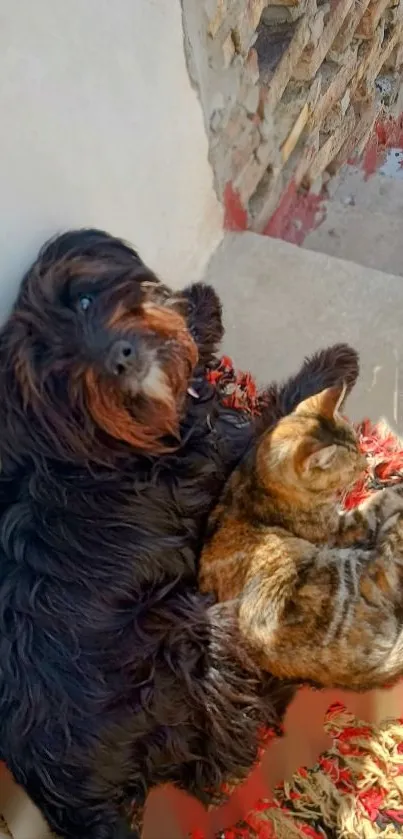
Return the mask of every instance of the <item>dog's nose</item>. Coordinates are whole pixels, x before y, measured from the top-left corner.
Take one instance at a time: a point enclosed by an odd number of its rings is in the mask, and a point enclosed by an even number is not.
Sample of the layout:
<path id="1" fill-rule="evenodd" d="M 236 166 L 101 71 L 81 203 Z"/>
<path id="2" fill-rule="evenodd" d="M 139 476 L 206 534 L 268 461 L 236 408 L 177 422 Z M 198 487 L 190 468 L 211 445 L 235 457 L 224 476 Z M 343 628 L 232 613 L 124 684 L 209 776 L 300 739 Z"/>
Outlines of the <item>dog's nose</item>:
<path id="1" fill-rule="evenodd" d="M 121 376 L 132 370 L 135 360 L 135 355 L 136 353 L 134 344 L 132 341 L 125 339 L 120 339 L 113 343 L 107 356 L 106 363 L 107 368 L 110 373 L 115 376 Z"/>

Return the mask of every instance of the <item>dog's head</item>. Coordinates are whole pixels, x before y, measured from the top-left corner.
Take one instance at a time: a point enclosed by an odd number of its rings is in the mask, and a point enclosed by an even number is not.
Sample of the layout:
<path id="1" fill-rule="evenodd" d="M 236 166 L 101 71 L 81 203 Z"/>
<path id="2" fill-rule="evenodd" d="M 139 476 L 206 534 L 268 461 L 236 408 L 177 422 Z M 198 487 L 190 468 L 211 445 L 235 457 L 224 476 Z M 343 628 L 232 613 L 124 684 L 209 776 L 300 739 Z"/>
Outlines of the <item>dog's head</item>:
<path id="1" fill-rule="evenodd" d="M 173 292 L 160 282 L 128 245 L 100 231 L 84 230 L 64 234 L 46 245 L 26 275 L 13 311 L 2 333 L 0 342 L 2 367 L 9 373 L 8 398 L 19 403 L 20 413 L 51 439 L 57 451 L 91 458 L 95 446 L 133 447 L 144 452 L 155 454 L 174 448 L 187 391 L 198 356 L 198 351 L 187 322 L 189 302 L 185 296 Z"/>

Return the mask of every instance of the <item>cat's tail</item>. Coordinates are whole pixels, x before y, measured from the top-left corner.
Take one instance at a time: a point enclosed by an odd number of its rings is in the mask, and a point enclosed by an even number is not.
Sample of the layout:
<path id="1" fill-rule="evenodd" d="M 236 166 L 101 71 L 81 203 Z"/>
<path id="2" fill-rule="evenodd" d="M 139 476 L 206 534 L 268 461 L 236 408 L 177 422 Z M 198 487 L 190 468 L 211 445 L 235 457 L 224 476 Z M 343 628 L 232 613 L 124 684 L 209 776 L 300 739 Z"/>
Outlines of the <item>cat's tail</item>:
<path id="1" fill-rule="evenodd" d="M 268 428 L 280 419 L 293 411 L 301 401 L 329 387 L 345 383 L 347 387 L 346 395 L 351 391 L 359 375 L 359 357 L 358 352 L 347 344 L 335 344 L 306 358 L 298 373 L 290 378 L 281 385 L 273 384 L 263 391 L 262 400 L 264 407 L 258 424 L 263 428 Z"/>

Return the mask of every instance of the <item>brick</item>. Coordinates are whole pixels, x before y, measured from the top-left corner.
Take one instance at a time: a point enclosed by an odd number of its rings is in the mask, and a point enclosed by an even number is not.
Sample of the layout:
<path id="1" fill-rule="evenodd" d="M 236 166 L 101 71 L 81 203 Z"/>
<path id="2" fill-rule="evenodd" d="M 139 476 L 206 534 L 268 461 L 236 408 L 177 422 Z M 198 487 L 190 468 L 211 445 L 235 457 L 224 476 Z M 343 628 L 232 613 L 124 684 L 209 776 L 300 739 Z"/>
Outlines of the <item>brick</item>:
<path id="1" fill-rule="evenodd" d="M 266 0 L 248 0 L 248 10 L 247 12 L 249 19 L 250 24 L 254 30 L 256 30 L 260 21 L 263 11 L 266 5 L 267 5 Z"/>
<path id="2" fill-rule="evenodd" d="M 305 144 L 303 153 L 298 160 L 294 172 L 294 178 L 297 185 L 300 186 L 304 179 L 308 170 L 319 151 L 320 139 L 318 129 L 314 129 L 312 133 L 308 135 L 308 138 Z"/>
<path id="3" fill-rule="evenodd" d="M 228 69 L 235 55 L 235 45 L 233 39 L 231 31 L 225 39 L 222 45 L 223 65 L 224 69 Z"/>
<path id="4" fill-rule="evenodd" d="M 360 155 L 363 151 L 370 137 L 376 120 L 380 112 L 382 105 L 377 101 L 373 101 L 365 106 L 360 113 L 354 129 L 343 144 L 331 163 L 328 168 L 331 175 L 334 175 L 343 164 L 354 154 Z"/>
<path id="5" fill-rule="evenodd" d="M 327 4 L 319 9 L 310 22 L 310 37 L 305 49 L 306 53 L 313 53 L 316 48 L 317 48 L 325 27 L 325 19 L 328 14 Z"/>
<path id="6" fill-rule="evenodd" d="M 261 133 L 267 137 L 271 136 L 276 148 L 281 149 L 284 159 L 288 159 L 295 145 L 295 133 L 300 134 L 298 130 L 305 121 L 305 117 L 309 118 L 319 99 L 321 87 L 321 77 L 317 77 L 310 85 L 293 82 L 289 83 L 283 96 L 274 113 L 267 112 L 265 119 L 261 126 Z M 282 150 L 282 148 L 289 137 L 289 144 Z M 301 131 L 306 126 L 302 125 Z"/>
<path id="7" fill-rule="evenodd" d="M 255 191 L 267 167 L 253 155 L 235 180 L 233 184 L 235 190 L 238 194 L 242 204 L 246 207 L 248 201 Z"/>
<path id="8" fill-rule="evenodd" d="M 267 188 L 263 189 L 259 186 L 249 205 L 250 227 L 254 232 L 260 233 L 264 230 L 277 207 L 282 196 L 293 180 L 298 188 L 305 173 L 318 149 L 319 143 L 319 133 L 315 131 L 300 142 L 285 166 L 280 170 L 268 174 L 261 183 Z"/>
<path id="9" fill-rule="evenodd" d="M 374 100 L 360 116 L 359 122 L 357 125 L 355 148 L 352 149 L 357 151 L 356 152 L 358 156 L 362 155 L 369 140 L 373 132 L 375 124 L 382 110 L 382 103 L 378 100 Z"/>
<path id="10" fill-rule="evenodd" d="M 285 93 L 273 114 L 270 115 L 271 129 L 275 143 L 279 148 L 283 145 L 290 133 L 302 110 L 308 102 L 310 87 L 305 84 L 290 82 L 286 89 Z"/>
<path id="11" fill-rule="evenodd" d="M 250 27 L 246 16 L 238 22 L 232 31 L 232 36 L 235 46 L 236 52 L 243 56 L 245 55 L 250 47 L 253 40 L 254 32 Z"/>
<path id="12" fill-rule="evenodd" d="M 354 103 L 358 106 L 362 107 L 367 104 L 373 102 L 375 93 L 374 85 L 369 82 L 367 78 L 364 78 L 360 83 L 353 91 L 353 95 Z"/>
<path id="13" fill-rule="evenodd" d="M 351 92 L 349 88 L 347 88 L 341 100 L 340 101 L 340 105 L 343 117 L 346 113 L 351 101 Z"/>
<path id="14" fill-rule="evenodd" d="M 331 64 L 324 64 L 322 70 L 322 94 L 316 107 L 313 111 L 310 121 L 310 126 L 321 126 L 327 115 L 343 95 L 357 67 L 357 48 L 350 50 L 348 60 L 344 67 L 340 68 Z"/>
<path id="15" fill-rule="evenodd" d="M 234 27 L 232 36 L 234 41 L 237 52 L 242 55 L 246 55 L 251 47 L 263 10 L 266 4 L 266 0 L 247 0 L 247 5 L 246 9 L 242 9 L 238 15 L 238 19 Z"/>
<path id="16" fill-rule="evenodd" d="M 261 90 L 259 85 L 248 85 L 244 83 L 241 87 L 238 96 L 238 101 L 249 115 L 254 115 L 258 112 Z"/>
<path id="17" fill-rule="evenodd" d="M 218 133 L 222 126 L 224 118 L 224 112 L 216 110 L 214 110 L 211 115 L 209 124 L 210 130 L 214 133 Z"/>
<path id="18" fill-rule="evenodd" d="M 341 100 L 334 105 L 333 109 L 329 112 L 321 126 L 322 131 L 329 134 L 335 132 L 341 125 L 347 110 L 350 104 L 350 92 L 348 88 Z"/>
<path id="19" fill-rule="evenodd" d="M 332 52 L 342 54 L 351 42 L 355 34 L 357 28 L 371 0 L 359 0 L 350 11 L 346 17 L 332 45 Z"/>
<path id="20" fill-rule="evenodd" d="M 390 71 L 394 72 L 400 70 L 403 64 L 403 44 L 399 43 L 393 50 L 389 58 L 388 58 L 383 66 L 382 70 L 387 72 Z"/>
<path id="21" fill-rule="evenodd" d="M 332 46 L 328 52 L 325 60 L 331 61 L 332 62 L 340 67 L 343 67 L 349 59 L 350 54 L 352 49 L 358 49 L 358 41 L 354 39 L 351 44 L 342 51 L 336 49 Z"/>
<path id="22" fill-rule="evenodd" d="M 277 118 L 275 121 L 274 115 L 270 112 L 266 112 L 264 119 L 260 121 L 259 130 L 263 141 L 267 141 L 269 137 L 274 136 L 275 124 L 278 124 Z"/>
<path id="23" fill-rule="evenodd" d="M 310 80 L 315 76 L 324 60 L 331 46 L 355 0 L 339 0 L 338 4 L 333 8 L 329 16 L 322 35 L 316 47 L 313 52 L 309 51 L 303 55 L 295 73 L 295 78 L 302 80 Z"/>
<path id="24" fill-rule="evenodd" d="M 244 129 L 244 130 L 236 145 L 232 151 L 231 156 L 231 181 L 235 179 L 242 171 L 253 156 L 261 141 L 260 134 L 258 128 L 251 123 Z"/>
<path id="25" fill-rule="evenodd" d="M 266 7 L 262 14 L 262 21 L 268 26 L 275 26 L 292 23 L 294 19 L 301 17 L 304 12 L 297 7 L 281 6 L 277 5 L 275 6 L 270 6 Z"/>
<path id="26" fill-rule="evenodd" d="M 215 184 L 218 189 L 219 194 L 221 199 L 226 184 L 231 180 L 231 161 L 227 149 L 220 144 L 210 147 L 209 159 L 211 163 L 215 177 Z"/>
<path id="27" fill-rule="evenodd" d="M 266 96 L 265 111 L 273 111 L 279 102 L 291 77 L 295 75 L 295 70 L 304 49 L 309 40 L 310 32 L 309 18 L 316 12 L 316 0 L 310 0 L 306 14 L 297 26 L 294 33 L 291 41 L 287 49 L 282 56 L 275 70 Z"/>
<path id="28" fill-rule="evenodd" d="M 309 36 L 304 48 L 302 55 L 302 61 L 307 60 L 307 56 L 312 56 L 317 48 L 318 48 L 319 42 L 323 34 L 325 23 L 325 18 L 327 11 L 327 6 L 321 8 L 313 15 L 306 15 L 306 20 L 309 32 Z M 307 81 L 315 75 L 314 74 L 308 78 L 300 76 L 297 65 L 297 70 L 294 74 L 296 79 L 304 81 Z"/>
<path id="29" fill-rule="evenodd" d="M 295 4 L 291 5 L 289 4 L 269 3 L 264 10 L 262 14 L 262 20 L 269 25 L 285 23 L 290 23 L 299 19 L 306 11 L 306 0 L 298 0 Z"/>
<path id="30" fill-rule="evenodd" d="M 383 66 L 389 59 L 397 43 L 402 39 L 403 33 L 403 22 L 396 27 L 382 44 L 378 57 L 371 66 L 368 72 L 368 82 L 373 83 L 378 75 L 379 75 Z"/>
<path id="31" fill-rule="evenodd" d="M 302 5 L 303 1 L 304 0 L 267 0 L 267 7 L 274 6 L 297 7 Z"/>
<path id="32" fill-rule="evenodd" d="M 286 163 L 291 155 L 300 139 L 301 135 L 307 124 L 309 117 L 309 106 L 306 102 L 292 127 L 291 131 L 283 144 L 281 148 L 281 153 L 283 162 Z"/>
<path id="33" fill-rule="evenodd" d="M 209 122 L 210 131 L 214 134 L 220 131 L 225 123 L 228 116 L 228 110 L 227 103 L 222 92 L 216 92 L 212 98 L 210 103 Z"/>
<path id="34" fill-rule="evenodd" d="M 343 119 L 343 115 L 342 110 L 339 102 L 329 113 L 323 123 L 321 127 L 321 133 L 324 135 L 331 135 L 335 133 L 340 127 L 342 123 Z"/>
<path id="35" fill-rule="evenodd" d="M 388 27 L 397 25 L 402 19 L 403 15 L 403 7 L 402 3 L 398 3 L 400 4 L 390 7 L 386 11 L 386 23 Z"/>
<path id="36" fill-rule="evenodd" d="M 358 26 L 356 32 L 356 36 L 367 39 L 372 38 L 383 15 L 391 0 L 371 0 L 371 1 Z"/>
<path id="37" fill-rule="evenodd" d="M 222 24 L 223 23 L 228 11 L 227 0 L 205 0 L 205 9 L 208 20 L 208 33 L 211 37 L 215 37 Z"/>
<path id="38" fill-rule="evenodd" d="M 353 86 L 353 90 L 359 86 L 363 79 L 367 78 L 370 69 L 375 63 L 381 51 L 384 35 L 384 26 L 382 23 L 378 28 L 372 40 L 364 43 L 360 47 L 358 51 L 358 60 L 356 73 L 354 75 Z"/>
<path id="39" fill-rule="evenodd" d="M 292 20 L 291 13 L 292 15 L 292 8 L 284 5 L 271 5 L 271 4 L 265 8 L 262 14 L 262 21 L 269 26 L 288 23 Z"/>
<path id="40" fill-rule="evenodd" d="M 285 188 L 286 180 L 285 175 L 282 171 L 275 175 L 269 171 L 264 177 L 261 183 L 261 188 L 257 190 L 250 203 L 249 210 L 249 229 L 257 233 L 262 233 L 267 224 L 277 207 Z"/>
<path id="41" fill-rule="evenodd" d="M 266 169 L 270 166 L 271 169 L 276 172 L 282 168 L 282 163 L 279 149 L 276 145 L 273 138 L 269 137 L 267 141 L 261 143 L 256 153 L 258 160 L 264 167 Z"/>
<path id="42" fill-rule="evenodd" d="M 259 79 L 259 71 L 258 56 L 255 48 L 252 47 L 249 51 L 245 60 L 244 67 L 244 81 L 249 84 L 256 84 Z"/>
<path id="43" fill-rule="evenodd" d="M 244 128 L 247 124 L 247 115 L 245 110 L 241 105 L 237 103 L 232 110 L 228 121 L 225 128 L 224 135 L 229 144 L 236 142 L 236 140 L 241 134 Z"/>
<path id="44" fill-rule="evenodd" d="M 265 142 L 261 143 L 256 151 L 256 156 L 259 162 L 263 164 L 265 168 L 270 167 L 271 171 L 276 172 L 280 171 L 282 167 L 282 162 L 279 150 L 278 149 L 271 138 Z"/>
<path id="45" fill-rule="evenodd" d="M 323 189 L 324 183 L 326 179 L 323 175 L 320 175 L 310 186 L 309 193 L 318 196 L 322 195 L 321 194 Z"/>
<path id="46" fill-rule="evenodd" d="M 314 182 L 323 172 L 333 160 L 354 129 L 356 121 L 354 109 L 350 106 L 339 128 L 323 143 L 306 172 L 303 180 L 309 185 Z"/>
<path id="47" fill-rule="evenodd" d="M 211 108 L 210 125 L 210 156 L 219 193 L 223 183 L 231 182 L 249 216 L 251 229 L 258 230 L 266 226 L 284 190 L 291 182 L 321 185 L 323 173 L 333 171 L 348 151 L 359 147 L 367 140 L 380 106 L 375 81 L 380 73 L 392 72 L 397 83 L 397 69 L 403 65 L 403 3 L 396 0 L 330 0 L 324 3 L 320 0 L 202 0 L 208 19 L 209 43 L 206 64 L 213 90 L 221 90 L 224 101 L 223 108 Z M 253 46 L 256 30 L 262 17 L 269 22 L 281 20 L 292 22 L 293 36 L 266 86 L 260 78 L 257 52 Z M 237 74 L 237 85 L 233 83 L 233 74 Z"/>
<path id="48" fill-rule="evenodd" d="M 308 103 L 310 108 L 311 115 L 316 108 L 317 108 L 321 94 L 322 90 L 322 83 L 323 81 L 321 72 L 315 78 L 312 83 L 309 89 L 308 99 Z"/>

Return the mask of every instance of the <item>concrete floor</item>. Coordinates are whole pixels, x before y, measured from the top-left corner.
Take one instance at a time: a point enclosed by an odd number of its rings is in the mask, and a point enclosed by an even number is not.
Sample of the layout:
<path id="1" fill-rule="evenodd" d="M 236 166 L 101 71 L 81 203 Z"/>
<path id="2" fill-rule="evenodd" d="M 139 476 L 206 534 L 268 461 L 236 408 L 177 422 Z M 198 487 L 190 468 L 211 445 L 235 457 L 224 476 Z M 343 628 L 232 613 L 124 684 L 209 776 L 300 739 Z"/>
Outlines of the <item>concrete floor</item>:
<path id="1" fill-rule="evenodd" d="M 305 238 L 303 245 L 305 248 L 350 260 L 367 267 L 379 269 L 388 273 L 403 275 L 403 150 L 396 148 L 390 148 L 377 172 L 370 177 L 366 177 L 365 172 L 361 167 L 345 166 L 329 184 L 329 199 L 324 202 L 323 207 L 325 214 L 323 222 Z"/>
<path id="2" fill-rule="evenodd" d="M 313 351 L 340 341 L 347 341 L 360 351 L 362 371 L 359 382 L 348 403 L 348 410 L 353 419 L 358 420 L 368 416 L 375 421 L 384 416 L 393 427 L 403 434 L 403 335 L 402 324 L 403 302 L 403 282 L 401 277 L 365 268 L 359 265 L 250 233 L 228 234 L 210 262 L 206 279 L 214 284 L 223 299 L 226 330 L 224 349 L 242 369 L 250 370 L 261 384 L 283 379 L 299 367 L 304 357 Z"/>

